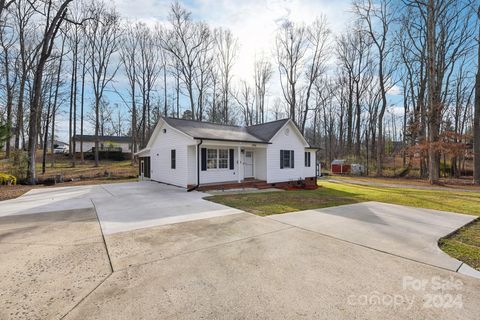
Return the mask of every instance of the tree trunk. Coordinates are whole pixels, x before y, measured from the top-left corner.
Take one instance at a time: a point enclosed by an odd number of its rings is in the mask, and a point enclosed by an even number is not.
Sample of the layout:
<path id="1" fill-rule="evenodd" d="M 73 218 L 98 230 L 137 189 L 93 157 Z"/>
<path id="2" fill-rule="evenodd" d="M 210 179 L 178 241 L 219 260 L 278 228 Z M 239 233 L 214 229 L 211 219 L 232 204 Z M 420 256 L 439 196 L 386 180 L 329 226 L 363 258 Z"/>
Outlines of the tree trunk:
<path id="1" fill-rule="evenodd" d="M 29 118 L 29 123 L 28 156 L 28 166 L 27 179 L 29 183 L 33 185 L 36 184 L 36 157 L 38 122 L 38 118 L 41 111 L 40 109 L 41 107 L 40 101 L 42 93 L 42 82 L 44 66 L 46 59 L 43 62 L 41 58 L 39 62 L 34 76 L 33 87 L 33 100 L 32 100 Z"/>
<path id="2" fill-rule="evenodd" d="M 436 53 L 436 45 L 435 40 L 436 36 L 435 31 L 435 0 L 429 0 L 428 5 L 427 32 L 427 45 L 428 67 L 428 102 L 429 118 L 428 125 L 429 129 L 428 140 L 428 160 L 429 182 L 432 184 L 438 183 L 440 170 L 440 157 L 437 149 L 437 145 L 439 134 L 440 117 L 439 110 L 439 105 L 440 101 L 437 99 L 437 95 L 435 81 L 437 73 L 436 66 L 436 61 L 435 57 Z"/>
<path id="3" fill-rule="evenodd" d="M 44 175 L 46 171 L 46 160 L 47 150 L 48 132 L 50 116 L 51 108 L 51 104 L 52 93 L 51 95 L 52 88 L 52 84 L 50 84 L 50 92 L 48 105 L 47 110 L 46 121 L 45 126 L 43 143 L 42 158 L 42 175 Z M 52 152 L 52 156 L 53 158 L 53 154 Z"/>
<path id="4" fill-rule="evenodd" d="M 383 161 L 383 148 L 384 144 L 383 127 L 383 120 L 384 114 L 386 110 L 387 104 L 386 92 L 385 88 L 383 70 L 383 60 L 382 55 L 380 55 L 379 68 L 379 78 L 380 88 L 382 96 L 382 106 L 379 114 L 378 121 L 378 136 L 376 150 L 376 176 L 382 176 L 383 172 L 383 167 L 382 169 Z"/>
<path id="5" fill-rule="evenodd" d="M 84 107 L 85 87 L 86 65 L 86 50 L 85 47 L 83 51 L 82 68 L 82 77 L 81 96 L 80 127 L 80 160 L 83 165 L 84 162 L 83 142 L 84 120 Z"/>
<path id="6" fill-rule="evenodd" d="M 23 133 L 23 124 L 24 126 L 23 120 L 24 114 L 23 110 L 25 90 L 25 81 L 26 81 L 24 73 L 22 72 L 19 85 L 19 91 L 17 107 L 16 122 L 15 143 L 15 147 L 17 150 L 20 149 L 20 137 L 22 131 Z M 25 147 L 24 145 L 21 147 Z"/>
<path id="7" fill-rule="evenodd" d="M 360 159 L 361 147 L 361 136 L 360 132 L 361 128 L 361 111 L 360 98 L 359 85 L 359 81 L 356 81 L 356 137 L 355 152 L 355 156 L 358 161 Z"/>
<path id="8" fill-rule="evenodd" d="M 475 84 L 474 119 L 474 180 L 475 184 L 480 184 L 480 27 L 479 29 L 478 45 L 477 64 L 477 70 Z M 479 19 L 480 21 L 480 6 L 477 13 Z"/>
<path id="9" fill-rule="evenodd" d="M 95 150 L 94 154 L 95 160 L 95 167 L 98 167 L 99 165 L 99 136 L 99 126 L 100 128 L 99 117 L 100 99 L 97 95 L 95 102 L 95 115 L 96 120 L 95 129 Z"/>

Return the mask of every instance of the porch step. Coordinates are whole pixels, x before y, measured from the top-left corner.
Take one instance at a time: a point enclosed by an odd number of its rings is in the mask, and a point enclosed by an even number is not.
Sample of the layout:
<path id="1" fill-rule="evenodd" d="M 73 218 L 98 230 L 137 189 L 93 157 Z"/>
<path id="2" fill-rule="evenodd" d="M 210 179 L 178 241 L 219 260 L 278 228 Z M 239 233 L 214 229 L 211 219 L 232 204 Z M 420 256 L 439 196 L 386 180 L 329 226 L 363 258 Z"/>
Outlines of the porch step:
<path id="1" fill-rule="evenodd" d="M 200 187 L 196 190 L 201 191 L 220 190 L 239 189 L 252 188 L 261 189 L 276 188 L 288 190 L 297 189 L 305 189 L 312 190 L 317 188 L 316 182 L 316 178 L 314 177 L 312 178 L 306 178 L 303 186 L 298 186 L 297 181 L 290 181 L 275 183 L 270 184 L 263 180 L 252 179 L 248 179 L 240 183 L 236 182 L 231 182 L 208 184 L 200 185 Z"/>
<path id="2" fill-rule="evenodd" d="M 247 180 L 240 183 L 231 182 L 214 184 L 202 185 L 198 188 L 199 191 L 222 190 L 234 189 L 251 188 L 257 188 L 259 189 L 269 187 L 269 185 L 265 182 L 267 181 L 251 179 L 253 180 Z"/>

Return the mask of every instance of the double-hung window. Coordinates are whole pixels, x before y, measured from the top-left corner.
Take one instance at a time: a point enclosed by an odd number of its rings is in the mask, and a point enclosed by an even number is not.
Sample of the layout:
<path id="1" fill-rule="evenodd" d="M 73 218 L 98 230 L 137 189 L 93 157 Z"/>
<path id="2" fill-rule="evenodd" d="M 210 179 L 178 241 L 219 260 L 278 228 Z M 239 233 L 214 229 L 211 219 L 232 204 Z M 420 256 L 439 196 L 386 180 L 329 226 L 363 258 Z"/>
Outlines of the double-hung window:
<path id="1" fill-rule="evenodd" d="M 229 157 L 229 150 L 227 149 L 218 149 L 218 168 L 221 169 L 228 169 Z"/>
<path id="2" fill-rule="evenodd" d="M 218 154 L 217 149 L 207 149 L 207 169 L 216 169 L 218 166 Z"/>
<path id="3" fill-rule="evenodd" d="M 306 153 L 305 151 L 305 167 L 311 167 L 311 153 L 307 151 Z"/>
<path id="4" fill-rule="evenodd" d="M 280 167 L 281 169 L 288 168 L 294 168 L 294 150 L 280 150 Z"/>
<path id="5" fill-rule="evenodd" d="M 207 149 L 207 169 L 228 169 L 229 167 L 229 149 Z"/>

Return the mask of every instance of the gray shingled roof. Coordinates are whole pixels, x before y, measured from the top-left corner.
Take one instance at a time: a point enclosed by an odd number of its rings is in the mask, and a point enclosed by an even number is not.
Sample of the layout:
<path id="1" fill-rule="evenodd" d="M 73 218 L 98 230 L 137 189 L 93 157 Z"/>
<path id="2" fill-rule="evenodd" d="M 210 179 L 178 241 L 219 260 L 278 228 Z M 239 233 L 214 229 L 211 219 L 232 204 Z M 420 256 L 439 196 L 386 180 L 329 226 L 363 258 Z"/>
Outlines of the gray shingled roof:
<path id="1" fill-rule="evenodd" d="M 98 136 L 99 140 L 105 142 L 105 141 L 110 142 L 123 143 L 127 143 L 131 142 L 132 138 L 128 136 Z M 95 135 L 82 135 L 84 136 L 78 135 L 76 135 L 72 138 L 76 141 L 80 141 L 80 137 L 83 137 L 83 141 L 86 142 L 94 142 L 95 140 Z"/>
<path id="2" fill-rule="evenodd" d="M 225 141 L 252 142 L 253 143 L 268 143 L 269 139 L 264 139 L 256 134 L 252 134 L 249 129 L 251 127 L 245 127 L 229 125 L 224 125 L 207 122 L 203 122 L 190 120 L 169 118 L 163 118 L 169 125 L 177 129 L 194 138 L 201 139 L 205 139 Z"/>
<path id="3" fill-rule="evenodd" d="M 290 119 L 281 119 L 283 120 L 279 120 L 256 125 L 249 126 L 247 127 L 247 131 L 251 134 L 265 141 L 270 141 L 273 137 L 285 124 Z"/>

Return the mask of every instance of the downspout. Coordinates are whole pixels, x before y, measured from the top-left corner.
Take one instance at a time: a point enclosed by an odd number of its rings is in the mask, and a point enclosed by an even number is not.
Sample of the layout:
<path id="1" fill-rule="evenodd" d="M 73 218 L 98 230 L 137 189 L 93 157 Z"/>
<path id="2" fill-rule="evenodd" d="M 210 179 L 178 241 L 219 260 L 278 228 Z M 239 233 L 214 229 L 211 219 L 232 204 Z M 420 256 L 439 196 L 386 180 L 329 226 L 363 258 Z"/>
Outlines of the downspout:
<path id="1" fill-rule="evenodd" d="M 200 139 L 200 141 L 197 145 L 197 184 L 193 187 L 187 190 L 187 192 L 190 192 L 196 190 L 200 185 L 200 162 L 201 152 L 200 146 L 202 145 L 203 141 L 203 139 Z"/>

